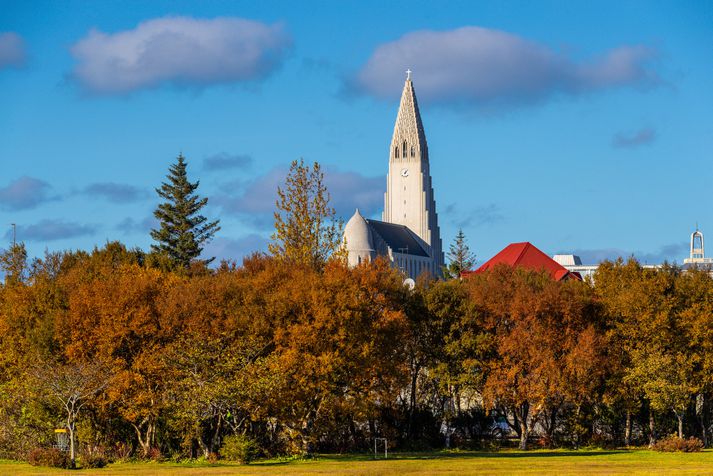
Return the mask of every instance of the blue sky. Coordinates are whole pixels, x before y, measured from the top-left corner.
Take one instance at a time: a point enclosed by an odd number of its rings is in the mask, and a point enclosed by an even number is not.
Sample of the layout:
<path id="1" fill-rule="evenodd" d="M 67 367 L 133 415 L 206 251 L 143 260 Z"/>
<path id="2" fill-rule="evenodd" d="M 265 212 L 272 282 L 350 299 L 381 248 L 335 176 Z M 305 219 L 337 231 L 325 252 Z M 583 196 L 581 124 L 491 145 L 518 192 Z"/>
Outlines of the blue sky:
<path id="1" fill-rule="evenodd" d="M 188 158 L 190 176 L 201 181 L 200 192 L 210 199 L 206 214 L 221 220 L 222 230 L 206 251 L 222 258 L 236 258 L 265 247 L 271 233 L 275 189 L 291 160 L 301 157 L 324 164 L 336 209 L 348 219 L 356 205 L 375 218 L 381 216 L 388 150 L 405 68 L 411 68 L 428 139 L 434 187 L 444 245 L 462 226 L 480 263 L 512 241 L 530 241 L 548 253 L 577 252 L 587 261 L 632 254 L 649 263 L 667 259 L 682 262 L 695 224 L 713 237 L 713 213 L 709 192 L 713 177 L 713 1 L 526 2 L 287 2 L 0 1 L 0 238 L 7 244 L 11 222 L 34 256 L 46 250 L 87 249 L 111 239 L 148 249 L 157 187 L 180 151 Z"/>

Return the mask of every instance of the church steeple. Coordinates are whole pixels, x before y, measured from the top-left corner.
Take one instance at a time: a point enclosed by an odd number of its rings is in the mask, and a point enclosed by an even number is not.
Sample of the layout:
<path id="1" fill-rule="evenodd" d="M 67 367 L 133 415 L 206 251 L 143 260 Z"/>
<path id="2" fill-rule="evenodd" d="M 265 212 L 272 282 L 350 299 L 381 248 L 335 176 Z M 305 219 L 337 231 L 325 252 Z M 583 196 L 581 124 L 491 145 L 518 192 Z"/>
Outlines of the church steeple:
<path id="1" fill-rule="evenodd" d="M 430 172 L 428 146 L 414 88 L 409 69 L 406 79 L 394 128 L 390 149 L 389 166 L 383 221 L 406 226 L 422 240 L 434 262 L 432 273 L 436 276 L 440 274 L 440 267 L 443 263 L 442 247 Z"/>
<path id="2" fill-rule="evenodd" d="M 411 71 L 407 70 L 407 77 L 402 94 L 391 143 L 391 158 L 403 161 L 410 161 L 419 160 L 428 161 L 428 148 L 423 125 L 421 118 L 417 100 L 411 78 Z"/>

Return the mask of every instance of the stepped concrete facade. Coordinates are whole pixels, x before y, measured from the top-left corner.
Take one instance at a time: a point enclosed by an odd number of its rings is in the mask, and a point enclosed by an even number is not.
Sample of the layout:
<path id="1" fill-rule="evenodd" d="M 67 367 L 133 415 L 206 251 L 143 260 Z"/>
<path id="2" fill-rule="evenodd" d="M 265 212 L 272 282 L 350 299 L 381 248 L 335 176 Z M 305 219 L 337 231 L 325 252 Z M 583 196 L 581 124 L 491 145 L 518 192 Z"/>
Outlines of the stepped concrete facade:
<path id="1" fill-rule="evenodd" d="M 441 277 L 444 258 L 429 164 L 428 147 L 414 88 L 409 70 L 402 94 L 389 152 L 389 164 L 384 208 L 381 221 L 366 218 L 357 210 L 346 225 L 344 235 L 349 265 L 354 266 L 372 260 L 377 256 L 385 256 L 408 277 L 415 279 L 424 272 L 436 277 Z"/>

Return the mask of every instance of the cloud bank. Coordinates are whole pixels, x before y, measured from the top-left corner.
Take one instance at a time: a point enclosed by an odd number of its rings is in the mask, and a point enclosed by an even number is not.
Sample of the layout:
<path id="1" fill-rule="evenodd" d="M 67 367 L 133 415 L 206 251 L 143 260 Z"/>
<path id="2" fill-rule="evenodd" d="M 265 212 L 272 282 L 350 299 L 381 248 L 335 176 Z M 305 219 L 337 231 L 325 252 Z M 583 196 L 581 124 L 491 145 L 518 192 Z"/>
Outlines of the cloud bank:
<path id="1" fill-rule="evenodd" d="M 202 254 L 203 258 L 215 257 L 217 261 L 226 260 L 234 260 L 238 262 L 243 258 L 255 252 L 263 252 L 267 250 L 268 239 L 258 234 L 251 234 L 237 239 L 223 238 L 216 238 L 207 243 Z"/>
<path id="2" fill-rule="evenodd" d="M 612 139 L 612 146 L 616 148 L 634 148 L 654 142 L 657 136 L 656 131 L 651 128 L 644 128 L 632 133 L 620 132 L 614 135 Z"/>
<path id="3" fill-rule="evenodd" d="M 225 213 L 240 216 L 260 228 L 266 228 L 272 226 L 277 196 L 277 187 L 283 185 L 288 171 L 285 167 L 277 167 L 252 181 L 242 185 L 236 194 L 225 194 L 217 197 L 211 202 L 219 205 Z M 366 216 L 372 215 L 383 206 L 383 197 L 385 182 L 383 177 L 371 177 L 363 176 L 355 172 L 345 172 L 327 168 L 324 173 L 324 182 L 331 195 L 330 205 L 335 208 L 337 216 L 349 219 L 357 207 Z"/>
<path id="4" fill-rule="evenodd" d="M 11 32 L 0 32 L 0 70 L 5 68 L 20 67 L 24 65 L 26 61 L 26 51 L 23 39 L 15 33 Z"/>
<path id="5" fill-rule="evenodd" d="M 132 217 L 127 217 L 114 227 L 125 234 L 148 234 L 153 229 L 158 229 L 159 225 L 159 222 L 152 214 L 139 220 Z"/>
<path id="6" fill-rule="evenodd" d="M 131 185 L 111 182 L 104 182 L 100 183 L 94 183 L 86 187 L 83 192 L 84 194 L 95 197 L 99 197 L 115 203 L 129 203 L 138 201 L 147 198 L 149 194 L 144 190 L 140 189 Z"/>
<path id="7" fill-rule="evenodd" d="M 249 167 L 253 161 L 249 155 L 231 155 L 224 152 L 207 157 L 203 161 L 203 169 L 207 171 L 221 171 L 235 169 L 244 169 Z"/>
<path id="8" fill-rule="evenodd" d="M 463 211 L 457 204 L 453 203 L 448 205 L 445 209 L 445 215 L 451 217 L 451 223 L 459 228 L 464 228 L 488 226 L 492 226 L 501 222 L 505 219 L 502 211 L 500 207 L 494 203 L 491 203 L 486 206 L 478 207 Z"/>
<path id="9" fill-rule="evenodd" d="M 652 252 L 638 251 L 629 251 L 617 248 L 589 249 L 561 250 L 556 254 L 574 254 L 581 257 L 583 264 L 597 264 L 605 260 L 615 260 L 620 257 L 626 261 L 628 259 L 633 256 L 642 264 L 662 264 L 664 261 L 682 263 L 683 259 L 688 257 L 688 244 L 683 242 L 664 245 L 657 251 Z"/>
<path id="10" fill-rule="evenodd" d="M 41 180 L 27 176 L 23 176 L 4 187 L 0 188 L 0 209 L 8 211 L 16 211 L 30 209 L 34 208 L 45 202 L 58 199 L 58 197 L 50 195 L 52 187 L 47 183 Z"/>
<path id="11" fill-rule="evenodd" d="M 526 104 L 541 101 L 558 94 L 576 95 L 615 87 L 656 85 L 660 80 L 650 65 L 656 56 L 656 51 L 649 47 L 638 45 L 625 45 L 610 50 L 593 59 L 578 61 L 546 46 L 504 31 L 469 26 L 447 31 L 422 30 L 409 33 L 394 41 L 380 45 L 353 78 L 347 80 L 347 90 L 386 99 L 397 98 L 401 90 L 406 68 L 412 68 L 419 98 L 435 103 L 465 106 L 497 106 Z"/>
<path id="12" fill-rule="evenodd" d="M 235 17 L 222 17 L 211 19 L 197 19 L 189 17 L 163 17 L 142 22 L 136 28 L 111 34 L 92 29 L 87 35 L 72 46 L 71 51 L 77 63 L 71 75 L 88 91 L 98 94 L 122 94 L 141 89 L 157 87 L 166 84 L 181 86 L 203 87 L 215 84 L 248 81 L 264 78 L 281 65 L 291 45 L 291 39 L 280 24 L 271 25 Z"/>
<path id="13" fill-rule="evenodd" d="M 17 239 L 24 241 L 40 241 L 44 242 L 78 237 L 93 234 L 95 231 L 95 226 L 83 225 L 76 223 L 53 219 L 44 219 L 37 223 L 25 226 L 21 225 L 17 225 Z M 8 232 L 6 239 L 11 235 Z"/>

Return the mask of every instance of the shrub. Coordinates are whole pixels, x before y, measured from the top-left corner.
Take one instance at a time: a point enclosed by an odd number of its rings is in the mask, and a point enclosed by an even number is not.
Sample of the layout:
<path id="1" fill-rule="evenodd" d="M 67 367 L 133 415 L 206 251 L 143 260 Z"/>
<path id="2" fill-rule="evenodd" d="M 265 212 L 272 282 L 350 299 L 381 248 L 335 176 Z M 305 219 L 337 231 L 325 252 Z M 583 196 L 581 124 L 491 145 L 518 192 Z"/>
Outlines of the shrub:
<path id="1" fill-rule="evenodd" d="M 244 435 L 233 435 L 225 438 L 221 447 L 220 452 L 220 456 L 230 461 L 237 461 L 243 464 L 248 464 L 256 459 L 259 453 L 259 448 L 256 442 Z"/>
<path id="2" fill-rule="evenodd" d="M 156 447 L 151 447 L 148 451 L 145 457 L 148 459 L 160 462 L 161 461 L 163 461 L 163 456 L 161 453 L 160 449 Z"/>
<path id="3" fill-rule="evenodd" d="M 675 435 L 671 435 L 654 443 L 653 448 L 655 451 L 664 452 L 699 452 L 703 449 L 704 445 L 702 441 L 694 436 L 687 439 L 681 438 Z"/>
<path id="4" fill-rule="evenodd" d="M 85 448 L 80 454 L 81 468 L 102 468 L 106 466 L 109 462 L 105 451 L 101 448 Z"/>
<path id="5" fill-rule="evenodd" d="M 122 442 L 117 442 L 114 446 L 110 453 L 111 459 L 113 463 L 113 460 L 120 461 L 127 461 L 130 457 L 132 452 L 132 448 L 129 444 Z"/>
<path id="6" fill-rule="evenodd" d="M 53 467 L 67 469 L 71 467 L 71 462 L 67 453 L 56 448 L 34 448 L 28 453 L 27 458 L 28 463 L 34 466 L 40 466 Z"/>

